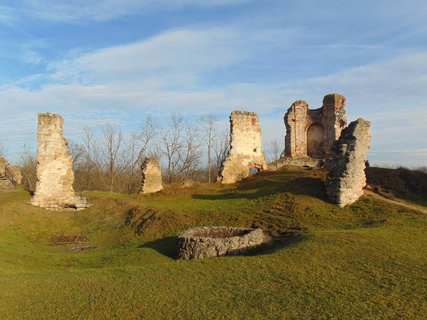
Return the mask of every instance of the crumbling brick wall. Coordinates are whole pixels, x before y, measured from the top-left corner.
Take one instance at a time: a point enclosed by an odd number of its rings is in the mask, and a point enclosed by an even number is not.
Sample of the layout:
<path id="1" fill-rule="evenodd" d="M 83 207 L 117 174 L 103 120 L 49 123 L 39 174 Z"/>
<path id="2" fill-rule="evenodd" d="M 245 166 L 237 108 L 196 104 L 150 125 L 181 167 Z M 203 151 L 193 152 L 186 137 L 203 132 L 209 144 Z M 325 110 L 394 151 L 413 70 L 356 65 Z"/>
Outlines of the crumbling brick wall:
<path id="1" fill-rule="evenodd" d="M 363 194 L 363 189 L 366 184 L 365 168 L 367 152 L 370 146 L 371 137 L 370 130 L 370 122 L 361 118 L 351 122 L 348 127 L 343 130 L 339 139 L 334 144 L 332 149 L 333 153 L 333 157 L 329 166 L 330 170 L 327 179 L 327 194 L 332 202 L 337 204 L 342 207 L 353 203 L 359 199 Z"/>
<path id="2" fill-rule="evenodd" d="M 327 94 L 323 100 L 323 106 L 318 109 L 309 109 L 307 103 L 303 100 L 299 100 L 293 103 L 286 113 L 284 119 L 286 129 L 285 146 L 285 151 L 284 153 L 286 157 L 299 158 L 309 157 L 316 158 L 328 158 L 332 156 L 331 148 L 334 142 L 339 136 L 342 130 L 346 125 L 347 121 L 345 107 L 345 97 L 338 94 Z"/>
<path id="3" fill-rule="evenodd" d="M 142 165 L 142 182 L 141 187 L 140 194 L 144 194 L 153 193 L 163 190 L 162 180 L 162 176 L 160 164 L 159 160 L 151 157 L 146 157 Z"/>
<path id="4" fill-rule="evenodd" d="M 258 116 L 255 112 L 239 111 L 232 111 L 230 118 L 230 149 L 228 154 L 222 165 L 218 178 L 218 181 L 224 183 L 235 183 L 250 175 L 250 168 L 255 168 L 259 170 L 264 170 L 267 168 L 267 164 L 264 153 L 262 151 L 261 130 Z"/>
<path id="5" fill-rule="evenodd" d="M 57 114 L 44 113 L 38 115 L 38 131 L 37 166 L 37 181 L 35 193 L 31 201 L 33 205 L 55 210 L 70 208 L 81 209 L 86 207 L 86 199 L 76 196 L 73 189 L 74 175 L 72 168 L 72 156 L 68 148 L 67 143 L 63 135 L 63 118 Z"/>

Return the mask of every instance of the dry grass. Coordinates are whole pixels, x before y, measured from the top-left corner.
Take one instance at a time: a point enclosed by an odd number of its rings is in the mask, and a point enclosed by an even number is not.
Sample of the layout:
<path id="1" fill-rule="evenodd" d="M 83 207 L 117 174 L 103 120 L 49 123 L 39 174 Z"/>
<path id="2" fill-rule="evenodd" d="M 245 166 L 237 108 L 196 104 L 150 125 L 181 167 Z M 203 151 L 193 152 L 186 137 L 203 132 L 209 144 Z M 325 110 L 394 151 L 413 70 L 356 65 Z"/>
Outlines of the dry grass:
<path id="1" fill-rule="evenodd" d="M 411 209 L 391 204 L 369 196 L 346 208 L 339 208 L 326 202 L 323 187 L 324 171 L 298 169 L 287 170 L 253 176 L 236 186 L 200 185 L 195 189 L 173 192 L 169 190 L 153 196 L 143 196 L 96 192 L 85 193 L 94 205 L 87 210 L 76 212 L 51 212 L 28 205 L 29 195 L 25 192 L 0 194 L 0 319 L 256 319 L 423 319 L 426 312 L 426 258 L 424 250 L 427 238 L 426 215 Z M 191 261 L 175 261 L 175 236 L 187 228 L 203 225 L 222 225 L 248 227 L 260 226 L 278 238 L 276 245 L 256 255 Z M 77 234 L 86 237 L 83 245 L 97 247 L 88 251 L 70 251 L 71 243 L 53 246 L 51 242 L 61 235 L 71 241 L 78 241 Z"/>

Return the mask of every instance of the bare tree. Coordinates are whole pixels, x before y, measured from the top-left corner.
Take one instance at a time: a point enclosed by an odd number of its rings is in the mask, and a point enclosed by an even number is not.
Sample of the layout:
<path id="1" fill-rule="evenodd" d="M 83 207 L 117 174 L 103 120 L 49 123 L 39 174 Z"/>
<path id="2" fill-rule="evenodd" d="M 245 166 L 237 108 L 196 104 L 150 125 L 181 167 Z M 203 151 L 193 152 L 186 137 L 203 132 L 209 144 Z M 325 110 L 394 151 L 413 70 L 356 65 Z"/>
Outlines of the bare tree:
<path id="1" fill-rule="evenodd" d="M 272 140 L 267 143 L 267 157 L 270 163 L 280 159 L 280 155 L 283 149 L 277 139 L 273 140 Z"/>
<path id="2" fill-rule="evenodd" d="M 0 141 L 0 157 L 4 157 L 6 153 L 6 150 L 4 146 L 3 142 Z"/>
<path id="3" fill-rule="evenodd" d="M 166 158 L 167 168 L 167 179 L 171 184 L 174 180 L 176 169 L 181 159 L 182 138 L 183 130 L 184 123 L 183 118 L 175 114 L 171 114 L 168 123 L 168 127 L 161 129 L 160 140 L 161 145 L 159 147 L 160 154 Z"/>
<path id="4" fill-rule="evenodd" d="M 213 147 L 215 155 L 215 162 L 218 169 L 220 168 L 223 161 L 226 158 L 229 151 L 230 145 L 230 136 L 229 129 L 228 127 L 223 129 L 223 130 L 219 135 L 218 133 L 214 142 L 214 147 Z"/>
<path id="5" fill-rule="evenodd" d="M 79 162 L 83 160 L 85 154 L 85 150 L 83 146 L 76 142 L 69 140 L 67 142 L 68 148 L 70 151 L 72 156 L 73 162 L 73 166 L 76 166 Z"/>
<path id="6" fill-rule="evenodd" d="M 29 191 L 34 191 L 36 186 L 37 179 L 37 175 L 36 170 L 37 162 L 35 153 L 33 153 L 28 145 L 24 145 L 23 150 L 20 155 L 19 164 L 21 170 L 22 178 L 22 184 L 25 189 Z"/>
<path id="7" fill-rule="evenodd" d="M 212 151 L 214 142 L 216 135 L 216 127 L 218 120 L 218 118 L 214 115 L 210 114 L 210 115 L 201 118 L 202 129 L 203 133 L 203 141 L 205 142 L 207 150 L 208 175 L 208 182 L 211 182 L 211 178 L 212 156 Z"/>
<path id="8" fill-rule="evenodd" d="M 181 175 L 182 180 L 187 178 L 194 179 L 194 174 L 200 164 L 201 154 L 201 144 L 198 138 L 199 134 L 199 129 L 197 125 L 193 123 L 187 122 L 184 126 L 184 134 L 182 140 L 180 154 L 181 152 L 179 168 L 179 171 L 176 173 Z"/>

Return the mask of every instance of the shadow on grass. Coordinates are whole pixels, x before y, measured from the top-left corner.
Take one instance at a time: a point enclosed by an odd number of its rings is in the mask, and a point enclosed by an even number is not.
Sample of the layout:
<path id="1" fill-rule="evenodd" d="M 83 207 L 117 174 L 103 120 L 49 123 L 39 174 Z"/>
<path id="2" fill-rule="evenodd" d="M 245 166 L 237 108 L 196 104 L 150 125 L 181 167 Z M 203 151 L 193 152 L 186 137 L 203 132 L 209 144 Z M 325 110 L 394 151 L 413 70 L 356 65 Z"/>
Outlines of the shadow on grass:
<path id="1" fill-rule="evenodd" d="M 236 189 L 231 192 L 228 190 L 221 194 L 212 195 L 194 194 L 191 198 L 207 200 L 219 200 L 242 199 L 255 199 L 276 194 L 279 193 L 286 192 L 297 195 L 304 195 L 314 197 L 326 201 L 326 192 L 323 180 L 319 178 L 309 177 L 302 177 L 283 181 L 279 179 L 259 179 L 258 181 L 251 177 L 251 178 L 245 180 L 238 184 Z"/>
<path id="2" fill-rule="evenodd" d="M 177 237 L 168 237 L 166 238 L 160 239 L 148 242 L 146 242 L 139 246 L 139 248 L 149 248 L 155 250 L 161 254 L 173 259 L 176 259 L 177 255 Z"/>
<path id="3" fill-rule="evenodd" d="M 258 256 L 274 254 L 276 252 L 291 246 L 297 245 L 302 242 L 309 238 L 309 236 L 305 234 L 291 235 L 293 236 L 283 237 L 278 239 L 276 238 L 272 244 L 266 244 L 260 247 L 252 249 L 248 252 L 243 255 L 245 256 Z"/>

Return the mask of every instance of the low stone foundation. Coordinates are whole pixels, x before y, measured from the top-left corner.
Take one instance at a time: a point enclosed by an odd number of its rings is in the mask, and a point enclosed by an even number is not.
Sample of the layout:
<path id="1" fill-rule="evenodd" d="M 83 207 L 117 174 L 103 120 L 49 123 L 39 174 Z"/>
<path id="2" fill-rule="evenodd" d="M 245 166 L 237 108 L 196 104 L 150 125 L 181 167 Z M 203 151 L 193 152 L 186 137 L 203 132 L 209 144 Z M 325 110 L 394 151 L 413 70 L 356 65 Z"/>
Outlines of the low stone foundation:
<path id="1" fill-rule="evenodd" d="M 273 171 L 277 170 L 286 165 L 301 166 L 306 167 L 319 168 L 323 168 L 325 165 L 325 159 L 305 158 L 299 158 L 283 157 L 283 158 L 268 164 L 268 166 L 269 170 L 273 170 Z"/>
<path id="2" fill-rule="evenodd" d="M 178 257 L 185 260 L 203 258 L 216 257 L 230 255 L 238 255 L 260 246 L 265 243 L 266 238 L 261 228 L 254 229 L 219 226 L 212 226 L 210 227 L 201 227 L 190 229 L 186 231 L 178 236 Z"/>

